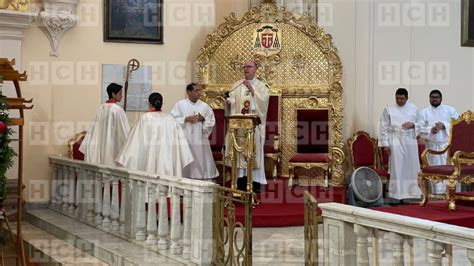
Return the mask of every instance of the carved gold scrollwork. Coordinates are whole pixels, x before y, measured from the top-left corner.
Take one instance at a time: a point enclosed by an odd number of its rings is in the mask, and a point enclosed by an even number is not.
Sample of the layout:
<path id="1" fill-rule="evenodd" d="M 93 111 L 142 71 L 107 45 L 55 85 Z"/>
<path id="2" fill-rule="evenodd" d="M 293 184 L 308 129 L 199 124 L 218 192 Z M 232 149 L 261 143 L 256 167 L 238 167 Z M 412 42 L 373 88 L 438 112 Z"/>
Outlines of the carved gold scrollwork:
<path id="1" fill-rule="evenodd" d="M 300 72 L 302 70 L 306 67 L 306 60 L 303 54 L 299 53 L 293 56 L 292 65 L 292 69 L 293 69 Z"/>
<path id="2" fill-rule="evenodd" d="M 458 120 L 462 120 L 469 124 L 470 123 L 474 120 L 474 113 L 470 111 L 469 111 L 462 113 Z"/>
<path id="3" fill-rule="evenodd" d="M 342 94 L 343 90 L 341 85 L 342 73 L 342 65 L 337 49 L 333 44 L 331 35 L 327 34 L 317 25 L 313 23 L 313 19 L 307 15 L 296 15 L 282 7 L 268 1 L 245 13 L 241 18 L 232 13 L 225 20 L 213 33 L 207 36 L 205 44 L 199 52 L 197 59 L 197 77 L 199 82 L 205 84 L 206 88 L 203 92 L 203 99 L 213 108 L 223 108 L 224 104 L 223 94 L 230 89 L 233 83 L 243 78 L 243 74 L 240 67 L 243 60 L 254 59 L 258 66 L 257 77 L 271 85 L 269 93 L 281 95 L 281 111 L 278 118 L 281 123 L 280 135 L 282 156 L 282 175 L 288 175 L 288 161 L 296 152 L 297 108 L 316 109 L 329 109 L 329 150 L 336 148 L 341 149 L 331 155 L 336 160 L 332 165 L 331 172 L 334 184 L 342 185 L 344 178 L 341 161 L 343 144 L 342 126 L 343 120 Z M 265 23 L 270 23 L 280 31 L 284 40 L 279 53 L 268 57 L 255 55 L 253 48 L 254 32 Z"/>

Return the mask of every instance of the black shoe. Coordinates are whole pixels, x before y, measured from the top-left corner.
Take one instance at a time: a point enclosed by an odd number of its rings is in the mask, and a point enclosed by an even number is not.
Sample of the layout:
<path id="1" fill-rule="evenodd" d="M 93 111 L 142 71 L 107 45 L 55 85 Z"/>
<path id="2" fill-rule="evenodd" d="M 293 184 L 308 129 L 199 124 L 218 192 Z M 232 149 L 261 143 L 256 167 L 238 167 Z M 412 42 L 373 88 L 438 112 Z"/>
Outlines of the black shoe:
<path id="1" fill-rule="evenodd" d="M 261 184 L 257 182 L 253 181 L 253 192 L 256 193 L 261 193 Z"/>
<path id="2" fill-rule="evenodd" d="M 243 191 L 247 191 L 247 178 L 245 175 L 244 177 L 238 178 L 237 181 L 237 189 Z"/>

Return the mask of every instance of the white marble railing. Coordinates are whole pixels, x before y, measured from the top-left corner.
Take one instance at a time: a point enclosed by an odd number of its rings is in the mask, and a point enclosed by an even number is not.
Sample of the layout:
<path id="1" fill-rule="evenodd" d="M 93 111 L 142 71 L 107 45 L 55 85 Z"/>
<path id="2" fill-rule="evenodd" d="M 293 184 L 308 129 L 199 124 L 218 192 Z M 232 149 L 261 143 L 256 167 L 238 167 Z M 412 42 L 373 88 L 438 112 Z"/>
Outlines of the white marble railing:
<path id="1" fill-rule="evenodd" d="M 52 168 L 52 183 L 50 208 L 112 234 L 126 239 L 162 254 L 169 254 L 200 265 L 205 264 L 210 264 L 212 257 L 212 208 L 214 183 L 177 177 L 157 176 L 150 175 L 144 172 L 128 171 L 126 169 L 95 165 L 62 157 L 50 157 Z M 168 214 L 168 200 L 170 201 L 171 215 Z M 183 217 L 181 217 L 181 201 L 183 205 Z"/>
<path id="2" fill-rule="evenodd" d="M 451 257 L 453 246 L 461 250 L 467 250 L 456 256 L 465 256 L 465 262 L 469 262 L 474 266 L 474 230 L 467 228 L 398 215 L 336 203 L 325 203 L 317 205 L 322 209 L 324 225 L 324 265 L 375 265 L 386 264 L 380 262 L 380 256 L 382 251 L 378 249 L 379 235 L 383 234 L 388 241 L 390 248 L 388 256 L 393 265 L 417 265 L 413 256 L 413 238 L 424 239 L 426 242 L 415 247 L 418 251 L 421 247 L 424 252 L 420 252 L 424 257 L 418 259 L 418 261 L 426 262 L 430 265 L 442 265 L 444 256 L 444 263 L 449 265 L 453 263 Z M 371 247 L 369 253 L 369 243 L 371 239 Z M 408 251 L 403 250 L 406 246 Z"/>

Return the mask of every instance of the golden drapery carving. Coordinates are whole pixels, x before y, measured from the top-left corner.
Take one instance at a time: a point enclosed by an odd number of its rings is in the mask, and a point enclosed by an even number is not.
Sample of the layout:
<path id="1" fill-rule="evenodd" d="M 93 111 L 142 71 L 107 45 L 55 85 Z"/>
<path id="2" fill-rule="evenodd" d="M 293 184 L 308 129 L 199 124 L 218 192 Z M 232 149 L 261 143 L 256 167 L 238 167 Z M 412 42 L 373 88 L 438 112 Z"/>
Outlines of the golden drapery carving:
<path id="1" fill-rule="evenodd" d="M 311 109 L 328 109 L 329 133 L 329 145 L 330 157 L 335 161 L 332 166 L 333 184 L 342 186 L 344 178 L 341 159 L 345 156 L 340 152 L 343 148 L 342 126 L 343 120 L 342 94 L 343 90 L 341 83 L 342 73 L 342 65 L 337 49 L 332 42 L 332 37 L 315 24 L 310 16 L 293 14 L 282 7 L 269 0 L 245 13 L 241 18 L 232 13 L 224 21 L 212 34 L 207 36 L 206 41 L 199 53 L 197 60 L 197 77 L 199 82 L 205 85 L 202 98 L 213 108 L 224 108 L 224 93 L 229 90 L 234 82 L 243 78 L 241 65 L 244 60 L 254 60 L 258 66 L 257 77 L 270 85 L 270 94 L 282 96 L 281 129 L 280 139 L 282 147 L 282 175 L 288 175 L 288 161 L 296 151 L 296 144 L 297 124 L 296 109 L 306 108 Z M 276 54 L 272 54 L 267 56 L 255 53 L 254 34 L 257 30 L 268 25 L 281 31 L 281 50 Z"/>

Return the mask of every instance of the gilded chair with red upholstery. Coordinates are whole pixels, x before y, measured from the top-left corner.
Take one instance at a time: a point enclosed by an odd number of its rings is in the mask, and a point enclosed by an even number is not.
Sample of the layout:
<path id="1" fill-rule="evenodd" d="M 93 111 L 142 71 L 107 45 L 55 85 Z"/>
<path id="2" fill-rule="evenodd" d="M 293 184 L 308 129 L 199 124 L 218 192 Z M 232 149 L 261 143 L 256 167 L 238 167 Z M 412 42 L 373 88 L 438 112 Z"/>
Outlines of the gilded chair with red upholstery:
<path id="1" fill-rule="evenodd" d="M 422 157 L 422 168 L 418 176 L 418 183 L 423 197 L 420 206 L 424 207 L 430 198 L 446 198 L 448 201 L 448 206 L 449 210 L 455 210 L 456 206 L 456 200 L 465 200 L 474 201 L 474 196 L 463 193 L 456 193 L 456 183 L 472 184 L 474 181 L 474 113 L 467 111 L 461 115 L 456 119 L 451 119 L 451 131 L 449 145 L 443 151 L 424 150 Z M 433 195 L 429 192 L 428 185 L 431 182 L 439 182 L 446 181 L 448 191 L 447 195 Z M 429 165 L 427 156 L 430 154 L 443 154 L 447 152 L 447 165 Z"/>
<path id="2" fill-rule="evenodd" d="M 225 143 L 226 124 L 225 117 L 225 109 L 213 109 L 214 114 L 215 118 L 215 125 L 213 130 L 209 137 L 209 140 L 214 160 L 216 165 L 220 165 L 223 167 L 218 171 L 224 171 L 223 154 L 223 150 Z"/>
<path id="3" fill-rule="evenodd" d="M 68 141 L 68 156 L 70 159 L 74 159 L 83 161 L 84 159 L 84 155 L 83 153 L 79 151 L 80 146 L 87 132 L 85 131 L 81 131 L 83 132 L 78 133 Z"/>
<path id="4" fill-rule="evenodd" d="M 379 161 L 383 161 L 381 156 L 379 154 L 379 149 L 377 143 L 378 143 L 377 139 L 373 138 L 366 132 L 362 131 L 357 131 L 348 141 L 348 147 L 351 157 L 351 162 L 354 170 L 360 167 L 368 167 L 374 169 L 381 178 L 383 183 L 386 184 L 389 179 L 389 174 L 386 168 L 381 167 Z"/>
<path id="5" fill-rule="evenodd" d="M 297 109 L 297 152 L 289 159 L 289 179 L 288 186 L 291 187 L 296 183 L 294 179 L 298 178 L 296 171 L 299 168 L 303 168 L 307 170 L 315 168 L 320 168 L 323 172 L 323 176 L 315 176 L 316 179 L 323 179 L 323 186 L 327 188 L 329 185 L 329 181 L 331 162 L 329 152 L 329 134 L 328 109 Z"/>
<path id="6" fill-rule="evenodd" d="M 274 180 L 278 175 L 279 170 L 281 162 L 281 151 L 279 138 L 281 133 L 279 131 L 280 127 L 279 123 L 280 119 L 280 115 L 281 99 L 280 95 L 270 95 L 266 121 L 265 139 L 264 148 L 264 157 L 272 161 L 271 169 L 272 167 L 272 176 Z"/>

